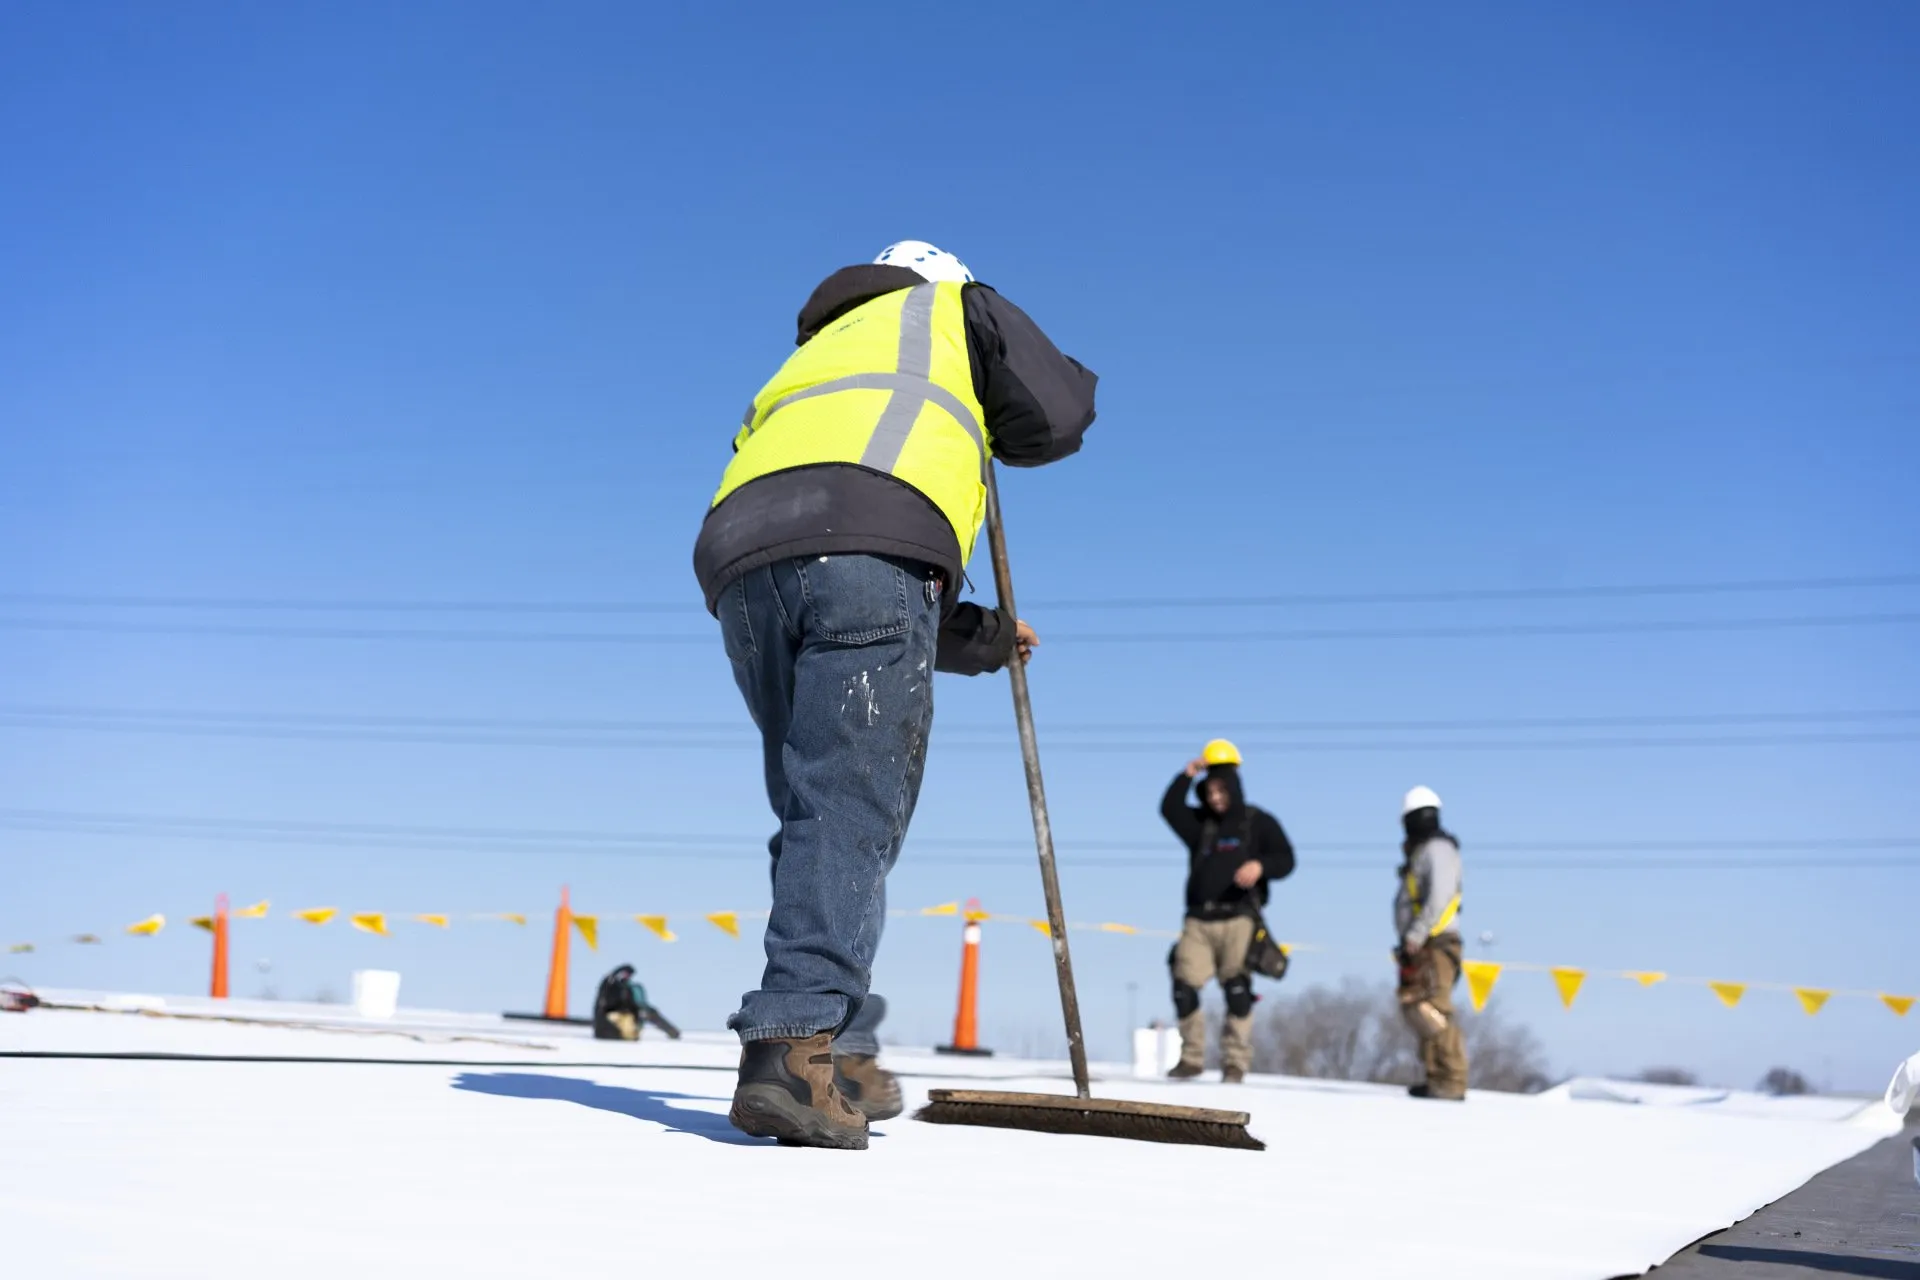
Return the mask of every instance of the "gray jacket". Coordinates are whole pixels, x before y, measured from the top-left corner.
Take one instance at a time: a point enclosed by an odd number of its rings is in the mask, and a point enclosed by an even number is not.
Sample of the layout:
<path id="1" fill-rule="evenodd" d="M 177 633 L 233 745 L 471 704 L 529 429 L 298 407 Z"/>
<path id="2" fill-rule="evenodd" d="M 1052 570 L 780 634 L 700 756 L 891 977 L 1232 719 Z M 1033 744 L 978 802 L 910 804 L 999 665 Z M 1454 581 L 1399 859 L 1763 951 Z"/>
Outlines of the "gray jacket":
<path id="1" fill-rule="evenodd" d="M 1404 945 L 1422 945 L 1436 933 L 1436 927 L 1462 889 L 1463 869 L 1459 847 L 1446 837 L 1434 837 L 1412 852 L 1403 866 L 1400 886 L 1396 894 L 1394 913 L 1396 933 Z M 1438 933 L 1459 934 L 1457 912 Z"/>

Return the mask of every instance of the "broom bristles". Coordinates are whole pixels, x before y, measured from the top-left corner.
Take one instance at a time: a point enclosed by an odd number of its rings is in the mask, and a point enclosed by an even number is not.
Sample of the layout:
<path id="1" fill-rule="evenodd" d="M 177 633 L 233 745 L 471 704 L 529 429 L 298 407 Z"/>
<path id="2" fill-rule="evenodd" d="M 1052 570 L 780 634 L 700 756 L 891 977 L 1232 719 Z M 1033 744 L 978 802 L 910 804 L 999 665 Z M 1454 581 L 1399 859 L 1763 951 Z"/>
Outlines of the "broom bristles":
<path id="1" fill-rule="evenodd" d="M 936 1090 L 930 1092 L 932 1101 L 915 1113 L 914 1119 L 930 1123 L 1018 1129 L 1036 1132 L 1261 1151 L 1266 1145 L 1248 1132 L 1245 1113 L 1040 1095 L 970 1091 Z"/>

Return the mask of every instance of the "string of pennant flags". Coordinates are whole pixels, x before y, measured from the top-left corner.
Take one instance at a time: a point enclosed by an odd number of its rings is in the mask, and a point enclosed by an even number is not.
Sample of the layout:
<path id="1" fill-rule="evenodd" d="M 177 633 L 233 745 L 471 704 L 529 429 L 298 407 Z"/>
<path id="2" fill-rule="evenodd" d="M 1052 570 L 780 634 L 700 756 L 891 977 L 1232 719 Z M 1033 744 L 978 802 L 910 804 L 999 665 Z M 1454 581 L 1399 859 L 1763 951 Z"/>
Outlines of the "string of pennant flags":
<path id="1" fill-rule="evenodd" d="M 1905 1017 L 1920 997 L 1863 989 L 1822 988 L 1770 982 L 1740 982 L 1675 975 L 1656 970 L 1613 970 L 1513 961 L 1464 959 L 1462 969 L 1473 1009 L 1483 1011 L 1499 979 L 1509 973 L 1544 973 L 1550 976 L 1564 1008 L 1571 1009 L 1590 978 L 1623 979 L 1644 988 L 1667 984 L 1705 987 L 1727 1008 L 1737 1008 L 1750 992 L 1791 992 L 1808 1016 L 1818 1015 L 1832 999 L 1874 999 L 1898 1017 Z M 527 926 L 530 916 L 526 912 L 442 913 L 346 912 L 327 905 L 288 911 L 287 917 L 321 928 L 342 917 L 352 930 L 383 937 L 391 936 L 395 924 L 408 923 L 447 931 L 457 920 Z M 889 910 L 890 917 L 959 918 L 968 923 L 1019 924 L 1051 936 L 1047 919 L 985 911 L 970 903 L 950 902 L 922 908 Z M 1069 923 L 1068 930 L 1145 938 L 1178 939 L 1179 932 L 1113 922 Z M 741 921 L 766 918 L 767 910 L 722 910 L 698 917 L 730 938 L 741 938 Z M 667 915 L 639 913 L 629 918 L 664 944 L 680 940 Z M 598 948 L 601 916 L 568 911 L 567 916 L 588 948 Z M 124 927 L 124 934 L 151 938 L 168 928 L 168 918 L 158 912 Z M 1314 943 L 1281 943 L 1289 957 L 1302 953 L 1337 955 L 1374 954 Z M 229 919 L 266 919 L 271 914 L 270 900 L 230 909 Z M 76 945 L 102 945 L 106 939 L 98 933 L 81 933 L 66 939 Z M 216 929 L 214 916 L 188 917 L 187 925 L 210 932 Z M 36 952 L 35 943 L 18 942 L 6 948 L 11 955 Z"/>

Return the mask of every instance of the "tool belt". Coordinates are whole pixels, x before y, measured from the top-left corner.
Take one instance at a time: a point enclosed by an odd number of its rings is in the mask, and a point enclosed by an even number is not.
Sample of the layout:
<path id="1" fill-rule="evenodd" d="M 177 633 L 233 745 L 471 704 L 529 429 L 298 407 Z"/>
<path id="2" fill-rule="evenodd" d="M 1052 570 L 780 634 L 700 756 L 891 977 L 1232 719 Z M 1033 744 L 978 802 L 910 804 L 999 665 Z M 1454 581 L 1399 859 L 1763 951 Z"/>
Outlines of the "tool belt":
<path id="1" fill-rule="evenodd" d="M 1258 916 L 1260 912 L 1259 901 L 1250 894 L 1246 897 L 1228 901 L 1209 900 L 1187 908 L 1185 913 L 1187 917 L 1208 923 L 1216 923 L 1235 919 L 1245 916 Z"/>
<path id="2" fill-rule="evenodd" d="M 1245 959 L 1245 966 L 1249 972 L 1277 981 L 1285 977 L 1289 964 L 1289 959 L 1284 949 L 1271 935 L 1261 912 L 1256 908 L 1250 913 L 1254 923 L 1254 930 Z"/>
<path id="3" fill-rule="evenodd" d="M 1403 1017 L 1422 1040 L 1445 1030 L 1449 1020 L 1433 1002 L 1439 991 L 1435 954 L 1444 951 L 1453 959 L 1455 967 L 1454 979 L 1457 984 L 1460 971 L 1460 944 L 1456 935 L 1445 935 L 1432 940 L 1410 958 L 1403 948 L 1396 948 L 1395 957 L 1400 969 L 1396 997 Z"/>
<path id="4" fill-rule="evenodd" d="M 1400 948 L 1395 953 L 1399 966 L 1399 979 L 1395 993 L 1402 1018 L 1422 1041 L 1445 1031 L 1447 1020 L 1433 1002 L 1437 989 L 1435 967 L 1427 947 L 1410 957 Z"/>

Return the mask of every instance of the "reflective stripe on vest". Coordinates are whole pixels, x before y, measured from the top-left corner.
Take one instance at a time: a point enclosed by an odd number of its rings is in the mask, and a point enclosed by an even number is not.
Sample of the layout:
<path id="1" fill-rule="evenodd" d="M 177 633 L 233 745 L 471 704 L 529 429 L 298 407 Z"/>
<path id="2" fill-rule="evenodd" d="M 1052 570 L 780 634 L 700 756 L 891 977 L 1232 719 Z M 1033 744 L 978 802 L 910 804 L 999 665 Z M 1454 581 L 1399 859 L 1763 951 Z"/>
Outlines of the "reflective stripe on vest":
<path id="1" fill-rule="evenodd" d="M 1462 905 L 1462 896 L 1456 893 L 1448 904 L 1437 922 L 1429 932 L 1429 937 L 1434 937 L 1445 931 L 1453 922 Z M 1405 876 L 1405 889 L 1416 918 L 1424 909 L 1424 904 L 1419 895 L 1417 877 L 1409 871 Z"/>
<path id="2" fill-rule="evenodd" d="M 974 395 L 960 284 L 928 283 L 878 297 L 852 310 L 797 351 L 754 399 L 735 441 L 736 456 L 714 498 L 715 505 L 748 481 L 784 470 L 821 463 L 851 463 L 893 476 L 925 495 L 951 523 L 964 560 L 969 556 L 984 514 L 984 481 L 991 446 L 982 424 L 984 412 Z"/>

